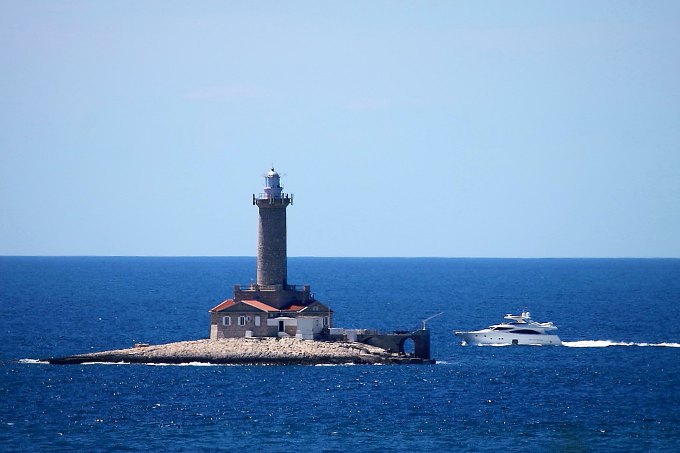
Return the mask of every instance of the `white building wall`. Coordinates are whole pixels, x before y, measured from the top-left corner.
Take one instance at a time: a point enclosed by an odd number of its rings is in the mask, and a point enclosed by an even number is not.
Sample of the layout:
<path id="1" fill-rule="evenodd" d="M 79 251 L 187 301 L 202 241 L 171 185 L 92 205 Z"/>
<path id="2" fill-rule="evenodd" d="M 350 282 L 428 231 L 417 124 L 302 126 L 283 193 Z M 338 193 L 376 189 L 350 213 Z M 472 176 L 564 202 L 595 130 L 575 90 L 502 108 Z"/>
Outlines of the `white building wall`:
<path id="1" fill-rule="evenodd" d="M 319 335 L 323 329 L 323 317 L 297 317 L 297 329 L 296 338 L 308 340 L 312 340 L 318 337 L 318 333 Z"/>

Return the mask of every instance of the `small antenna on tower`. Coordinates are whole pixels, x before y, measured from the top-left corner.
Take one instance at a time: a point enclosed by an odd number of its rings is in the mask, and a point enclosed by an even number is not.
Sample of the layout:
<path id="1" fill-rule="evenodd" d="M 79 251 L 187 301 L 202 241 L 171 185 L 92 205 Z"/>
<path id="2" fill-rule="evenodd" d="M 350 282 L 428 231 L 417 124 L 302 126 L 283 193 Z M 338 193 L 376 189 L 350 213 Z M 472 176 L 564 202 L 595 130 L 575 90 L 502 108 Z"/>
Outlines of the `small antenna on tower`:
<path id="1" fill-rule="evenodd" d="M 420 330 L 427 330 L 426 323 L 432 319 L 444 314 L 444 312 L 439 312 L 441 313 L 436 314 L 425 319 L 421 321 L 422 323 L 422 329 Z"/>

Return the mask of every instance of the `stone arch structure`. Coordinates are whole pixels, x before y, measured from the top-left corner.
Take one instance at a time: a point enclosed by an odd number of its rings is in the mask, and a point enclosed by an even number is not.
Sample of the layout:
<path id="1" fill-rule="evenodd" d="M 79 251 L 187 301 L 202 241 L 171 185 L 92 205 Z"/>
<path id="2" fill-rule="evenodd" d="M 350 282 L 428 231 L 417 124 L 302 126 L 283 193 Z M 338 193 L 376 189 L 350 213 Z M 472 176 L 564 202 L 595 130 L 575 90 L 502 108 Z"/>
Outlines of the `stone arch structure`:
<path id="1" fill-rule="evenodd" d="M 357 336 L 357 341 L 382 348 L 394 353 L 405 354 L 404 345 L 407 340 L 412 340 L 414 344 L 414 357 L 419 359 L 430 360 L 430 332 L 426 329 L 423 329 L 410 332 L 400 331 L 382 334 L 368 334 Z"/>
<path id="2" fill-rule="evenodd" d="M 415 343 L 413 339 L 409 337 L 407 337 L 402 341 L 401 348 L 407 356 L 408 355 L 414 355 L 415 353 Z"/>

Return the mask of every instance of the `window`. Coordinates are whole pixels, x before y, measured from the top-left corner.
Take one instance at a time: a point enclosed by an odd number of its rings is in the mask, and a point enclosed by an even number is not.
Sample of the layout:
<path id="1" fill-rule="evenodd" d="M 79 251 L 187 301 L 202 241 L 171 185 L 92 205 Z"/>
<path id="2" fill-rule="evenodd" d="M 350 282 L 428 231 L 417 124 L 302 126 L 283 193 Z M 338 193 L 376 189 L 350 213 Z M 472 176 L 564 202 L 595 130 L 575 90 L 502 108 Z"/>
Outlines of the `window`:
<path id="1" fill-rule="evenodd" d="M 254 318 L 255 326 L 260 326 L 261 322 L 261 320 L 260 316 L 255 316 Z"/>
<path id="2" fill-rule="evenodd" d="M 222 322 L 223 326 L 230 326 L 231 324 L 231 318 L 229 316 L 225 316 L 222 318 Z"/>
<path id="3" fill-rule="evenodd" d="M 326 327 L 328 326 L 329 322 L 329 316 L 328 318 L 327 316 L 323 318 L 323 326 Z"/>
<path id="4" fill-rule="evenodd" d="M 241 326 L 245 326 L 246 322 L 246 316 L 239 316 L 238 319 L 238 325 Z"/>

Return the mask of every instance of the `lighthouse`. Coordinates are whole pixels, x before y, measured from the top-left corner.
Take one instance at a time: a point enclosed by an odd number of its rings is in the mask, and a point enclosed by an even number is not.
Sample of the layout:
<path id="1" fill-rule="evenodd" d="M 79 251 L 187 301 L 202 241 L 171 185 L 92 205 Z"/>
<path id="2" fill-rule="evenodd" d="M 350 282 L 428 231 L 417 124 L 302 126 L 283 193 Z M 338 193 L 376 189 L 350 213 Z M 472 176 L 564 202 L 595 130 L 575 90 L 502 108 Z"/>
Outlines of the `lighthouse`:
<path id="1" fill-rule="evenodd" d="M 362 330 L 361 339 L 357 330 L 352 330 L 353 334 L 337 332 L 345 329 L 333 329 L 332 324 L 333 312 L 330 307 L 316 299 L 309 285 L 294 285 L 287 282 L 286 208 L 293 203 L 293 196 L 283 192 L 280 175 L 272 168 L 265 175 L 265 186 L 262 193 L 252 195 L 252 202 L 258 209 L 257 281 L 246 285 L 234 285 L 234 295 L 210 309 L 210 340 L 218 340 L 228 338 L 255 338 L 274 337 L 278 338 L 293 337 L 306 340 L 349 338 L 404 355 L 404 342 L 411 338 L 415 344 L 415 357 L 430 363 L 430 337 L 423 321 L 423 328 L 414 332 L 398 332 L 382 335 Z"/>
<path id="2" fill-rule="evenodd" d="M 278 309 L 282 309 L 291 305 L 306 306 L 314 300 L 308 285 L 299 288 L 294 285 L 290 285 L 287 280 L 287 243 L 286 208 L 293 203 L 293 195 L 283 192 L 280 174 L 272 167 L 265 175 L 265 185 L 262 193 L 252 195 L 252 204 L 258 207 L 258 235 L 256 283 L 246 288 L 235 288 L 235 299 L 251 299 L 258 300 Z"/>
<path id="3" fill-rule="evenodd" d="M 293 196 L 283 192 L 283 188 L 280 183 L 280 176 L 273 167 L 265 176 L 265 183 L 264 192 L 257 195 L 253 194 L 253 205 L 257 205 L 259 212 L 257 261 L 257 284 L 263 287 L 270 287 L 281 290 L 286 289 L 287 281 L 287 246 L 286 209 L 293 201 Z"/>
<path id="4" fill-rule="evenodd" d="M 293 203 L 293 196 L 283 192 L 279 174 L 273 168 L 265 174 L 265 185 L 263 192 L 252 196 L 252 202 L 258 209 L 257 281 L 246 285 L 234 285 L 234 297 L 224 301 L 210 310 L 211 317 L 210 338 L 215 339 L 241 337 L 281 337 L 294 336 L 305 339 L 319 338 L 332 326 L 332 309 L 315 299 L 309 285 L 290 285 L 287 280 L 286 208 Z"/>

